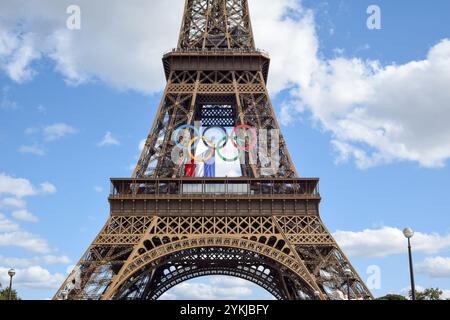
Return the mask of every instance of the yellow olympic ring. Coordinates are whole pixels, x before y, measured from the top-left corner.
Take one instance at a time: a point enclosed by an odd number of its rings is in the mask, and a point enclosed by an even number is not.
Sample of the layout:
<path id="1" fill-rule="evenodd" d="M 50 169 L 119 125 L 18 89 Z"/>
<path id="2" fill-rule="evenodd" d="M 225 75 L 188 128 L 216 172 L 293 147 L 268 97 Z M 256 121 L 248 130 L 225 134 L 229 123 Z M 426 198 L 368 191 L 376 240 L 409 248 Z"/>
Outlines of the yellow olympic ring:
<path id="1" fill-rule="evenodd" d="M 192 147 L 193 143 L 199 139 L 201 139 L 205 140 L 210 144 L 212 145 L 212 140 L 205 136 L 197 136 L 190 140 L 190 141 L 188 145 L 188 150 L 189 156 L 193 159 L 198 162 L 205 162 L 212 158 L 214 154 L 214 150 L 212 147 L 210 154 L 207 156 L 209 157 L 203 158 L 195 157 L 192 153 Z"/>

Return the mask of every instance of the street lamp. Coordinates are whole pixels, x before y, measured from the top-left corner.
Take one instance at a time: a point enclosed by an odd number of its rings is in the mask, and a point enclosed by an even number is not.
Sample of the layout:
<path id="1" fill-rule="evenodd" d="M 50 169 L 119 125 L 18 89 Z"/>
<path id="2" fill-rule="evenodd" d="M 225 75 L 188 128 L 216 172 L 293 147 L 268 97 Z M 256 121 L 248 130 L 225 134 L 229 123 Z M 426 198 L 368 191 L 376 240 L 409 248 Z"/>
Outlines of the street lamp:
<path id="1" fill-rule="evenodd" d="M 350 297 L 350 278 L 353 274 L 351 269 L 350 268 L 346 268 L 344 271 L 345 277 L 346 275 L 347 283 L 347 292 L 348 300 L 352 299 Z"/>
<path id="2" fill-rule="evenodd" d="M 408 239 L 408 244 L 409 264 L 410 269 L 411 289 L 411 294 L 412 300 L 416 300 L 416 296 L 414 278 L 413 264 L 412 257 L 411 243 L 411 239 L 414 235 L 414 231 L 410 228 L 405 228 L 403 231 L 404 236 Z"/>
<path id="3" fill-rule="evenodd" d="M 12 300 L 12 279 L 15 274 L 15 270 L 14 269 L 10 269 L 8 272 L 8 274 L 10 277 L 9 294 L 9 299 L 7 300 Z"/>

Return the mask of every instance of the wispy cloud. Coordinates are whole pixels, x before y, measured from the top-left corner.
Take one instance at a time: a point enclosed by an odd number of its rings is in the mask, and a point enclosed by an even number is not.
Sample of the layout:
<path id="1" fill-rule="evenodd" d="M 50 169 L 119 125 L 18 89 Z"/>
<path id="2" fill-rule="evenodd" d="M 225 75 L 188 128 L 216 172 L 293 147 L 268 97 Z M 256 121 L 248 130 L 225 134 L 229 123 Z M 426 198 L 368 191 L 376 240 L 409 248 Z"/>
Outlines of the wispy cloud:
<path id="1" fill-rule="evenodd" d="M 389 227 L 386 226 L 378 229 L 366 229 L 362 231 L 337 231 L 333 234 L 336 240 L 343 250 L 349 255 L 355 257 L 385 257 L 393 255 L 400 254 L 405 252 L 406 240 L 402 232 L 399 228 Z M 446 248 L 450 248 L 450 234 L 446 235 L 440 235 L 436 233 L 428 233 L 416 232 L 413 239 L 414 247 L 415 251 L 430 254 L 436 253 Z"/>
<path id="2" fill-rule="evenodd" d="M 22 229 L 21 226 L 13 222 L 0 213 L 0 246 L 7 247 L 15 247 L 22 248 L 29 251 L 38 253 L 47 254 L 51 252 L 52 250 L 50 246 L 46 240 L 34 234 L 28 232 Z"/>
<path id="3" fill-rule="evenodd" d="M 25 209 L 21 209 L 23 210 L 14 211 L 12 214 L 13 217 L 18 220 L 22 221 L 35 223 L 38 222 L 39 219 L 33 214 L 27 210 Z"/>
<path id="4" fill-rule="evenodd" d="M 35 223 L 39 220 L 37 216 L 27 210 L 27 202 L 23 199 L 27 197 L 42 195 L 53 194 L 57 192 L 56 186 L 49 182 L 43 182 L 38 186 L 34 186 L 29 180 L 22 178 L 16 178 L 3 173 L 0 176 L 0 207 L 3 208 L 12 210 L 11 214 L 16 220 Z M 15 234 L 1 234 L 0 236 L 3 240 L 4 246 L 14 240 L 14 237 L 18 237 L 22 240 L 25 238 L 30 239 L 29 234 L 23 232 L 19 227 L 19 226 L 11 222 L 9 226 L 13 227 Z M 5 226 L 9 220 L 2 216 L 3 220 L 3 225 Z"/>
<path id="5" fill-rule="evenodd" d="M 34 186 L 28 179 L 22 178 L 16 178 L 11 176 L 4 173 L 0 173 L 0 196 L 5 195 L 11 195 L 19 199 L 30 196 L 34 196 L 40 194 L 52 194 L 57 191 L 56 187 L 50 182 L 45 182 L 41 183 L 39 187 Z M 11 203 L 12 203 L 12 200 L 7 200 Z"/>
<path id="6" fill-rule="evenodd" d="M 49 182 L 45 182 L 40 184 L 40 192 L 44 194 L 53 194 L 57 192 L 57 190 L 55 186 L 51 183 Z"/>
<path id="7" fill-rule="evenodd" d="M 428 257 L 422 262 L 417 265 L 417 272 L 428 276 L 434 278 L 450 278 L 450 257 L 444 257 L 439 256 L 435 257 Z"/>
<path id="8" fill-rule="evenodd" d="M 31 267 L 37 265 L 61 265 L 59 264 L 66 265 L 72 261 L 68 257 L 64 255 L 60 256 L 50 255 L 41 255 L 43 256 L 38 256 L 30 258 L 24 258 L 8 257 L 0 256 L 0 265 L 7 266 L 13 266 L 16 268 L 24 268 Z"/>
<path id="9" fill-rule="evenodd" d="M 250 299 L 252 295 L 252 290 L 253 284 L 244 280 L 227 277 L 213 277 L 209 283 L 199 283 L 185 282 L 173 288 L 162 296 L 160 300 L 184 300 L 188 299 L 199 300 L 227 300 Z"/>
<path id="10" fill-rule="evenodd" d="M 40 289 L 54 289 L 58 288 L 65 279 L 65 275 L 58 273 L 53 274 L 48 270 L 38 265 L 28 267 L 16 269 L 16 274 L 14 278 L 15 288 Z M 8 282 L 8 273 L 9 267 L 0 267 L 0 280 L 3 284 Z"/>
<path id="11" fill-rule="evenodd" d="M 22 199 L 12 197 L 8 197 L 6 198 L 0 199 L 0 207 L 14 208 L 18 208 L 21 209 L 26 207 L 26 202 Z"/>
<path id="12" fill-rule="evenodd" d="M 18 151 L 23 154 L 29 154 L 38 156 L 42 156 L 46 155 L 46 151 L 43 146 L 48 144 L 62 139 L 69 136 L 77 133 L 77 129 L 70 125 L 65 123 L 56 123 L 50 125 L 42 126 L 38 126 L 30 127 L 25 129 L 25 133 L 28 137 L 33 139 L 33 143 L 20 146 Z"/>
<path id="13" fill-rule="evenodd" d="M 112 133 L 108 131 L 104 136 L 100 142 L 99 141 L 98 146 L 102 147 L 109 146 L 116 146 L 120 145 L 120 143 L 118 139 L 114 137 Z"/>
<path id="14" fill-rule="evenodd" d="M 6 173 L 0 173 L 0 195 L 4 194 L 8 195 L 12 195 L 18 198 L 22 198 L 28 196 L 32 196 L 38 193 L 29 180 L 21 178 L 15 178 L 5 174 Z"/>
<path id="15" fill-rule="evenodd" d="M 24 145 L 19 148 L 19 152 L 23 154 L 30 154 L 39 156 L 43 156 L 47 154 L 46 153 L 43 149 L 36 145 L 26 146 Z"/>
<path id="16" fill-rule="evenodd" d="M 1 172 L 0 177 L 0 207 L 10 212 L 11 219 L 6 214 L 0 213 L 0 247 L 11 249 L 21 249 L 10 251 L 30 252 L 37 256 L 31 258 L 23 257 L 6 257 L 0 254 L 0 282 L 4 283 L 7 270 L 13 266 L 16 270 L 15 283 L 16 288 L 24 288 L 41 290 L 44 289 L 53 289 L 59 286 L 63 282 L 65 276 L 57 273 L 53 274 L 41 266 L 62 264 L 67 265 L 71 261 L 66 255 L 53 255 L 57 250 L 51 246 L 47 240 L 39 235 L 24 229 L 23 222 L 37 223 L 40 219 L 28 210 L 25 198 L 33 196 L 41 196 L 57 192 L 56 186 L 49 182 L 45 182 L 35 185 L 27 179 L 14 177 Z"/>
<path id="17" fill-rule="evenodd" d="M 76 134 L 77 130 L 71 126 L 65 123 L 57 123 L 52 125 L 46 126 L 42 129 L 42 133 L 44 137 L 44 140 L 50 142 L 58 140 L 69 135 Z"/>

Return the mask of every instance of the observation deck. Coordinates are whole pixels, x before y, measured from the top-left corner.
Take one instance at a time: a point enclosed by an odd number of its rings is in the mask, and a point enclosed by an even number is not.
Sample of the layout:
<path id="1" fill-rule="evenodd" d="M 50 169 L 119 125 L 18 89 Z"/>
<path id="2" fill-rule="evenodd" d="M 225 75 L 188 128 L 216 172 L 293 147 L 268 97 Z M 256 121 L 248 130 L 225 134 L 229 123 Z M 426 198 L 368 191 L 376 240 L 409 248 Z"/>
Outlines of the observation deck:
<path id="1" fill-rule="evenodd" d="M 266 84 L 267 81 L 270 63 L 270 59 L 269 54 L 262 50 L 258 49 L 216 49 L 191 49 L 187 50 L 183 49 L 174 49 L 163 56 L 163 63 L 167 81 L 170 76 L 170 71 L 229 71 L 233 70 L 238 71 L 262 71 Z"/>
<path id="2" fill-rule="evenodd" d="M 319 205 L 321 198 L 319 190 L 319 178 L 271 179 L 227 178 L 181 178 L 179 179 L 111 179 L 111 193 L 109 197 L 112 215 L 142 215 L 177 216 L 245 216 L 251 215 L 260 216 L 285 215 L 319 215 Z"/>

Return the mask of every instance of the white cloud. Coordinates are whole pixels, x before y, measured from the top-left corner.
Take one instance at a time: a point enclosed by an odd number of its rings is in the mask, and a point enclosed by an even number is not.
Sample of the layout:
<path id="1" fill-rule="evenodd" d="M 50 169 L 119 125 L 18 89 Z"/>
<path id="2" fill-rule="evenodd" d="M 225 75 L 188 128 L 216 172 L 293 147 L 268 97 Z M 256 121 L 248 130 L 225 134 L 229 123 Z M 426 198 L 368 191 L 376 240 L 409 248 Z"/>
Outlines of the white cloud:
<path id="1" fill-rule="evenodd" d="M 443 293 L 441 297 L 441 299 L 450 300 L 450 290 L 446 289 L 441 290 L 443 291 Z"/>
<path id="2" fill-rule="evenodd" d="M 450 100 L 450 91 L 446 89 L 450 80 L 450 41 L 445 39 L 430 49 L 426 59 L 419 61 L 413 61 L 400 65 L 383 65 L 377 61 L 364 61 L 360 59 L 339 57 L 327 61 L 321 56 L 313 13 L 303 8 L 295 1 L 278 1 L 268 11 L 271 15 L 264 21 L 257 21 L 264 15 L 257 13 L 261 9 L 257 6 L 252 6 L 255 32 L 259 45 L 271 52 L 272 57 L 270 86 L 275 93 L 290 87 L 290 100 L 282 107 L 282 119 L 284 124 L 292 123 L 300 116 L 311 113 L 313 119 L 320 127 L 332 133 L 333 138 L 332 145 L 338 153 L 338 161 L 355 160 L 360 169 L 396 161 L 414 161 L 425 167 L 441 167 L 450 156 L 450 130 L 447 124 L 450 120 L 450 113 L 447 107 Z M 288 6 L 301 18 L 296 21 L 289 19 L 272 19 L 276 16 L 280 17 Z M 285 43 L 290 43 L 289 51 L 285 50 Z"/>
<path id="3" fill-rule="evenodd" d="M 13 217 L 18 220 L 22 221 L 35 223 L 38 222 L 39 219 L 33 214 L 28 211 L 29 210 L 24 209 L 22 210 L 14 211 L 12 214 Z"/>
<path id="4" fill-rule="evenodd" d="M 28 37 L 24 37 L 24 38 L 20 47 L 16 49 L 5 67 L 7 73 L 15 82 L 22 83 L 31 79 L 35 74 L 34 70 L 30 68 L 30 63 L 34 60 L 40 58 L 40 53 L 35 51 L 33 45 L 29 42 Z"/>
<path id="5" fill-rule="evenodd" d="M 14 277 L 14 284 L 16 288 L 39 289 L 54 289 L 58 288 L 65 279 L 65 276 L 59 273 L 52 274 L 46 269 L 39 266 L 31 266 L 31 267 L 16 269 L 16 274 Z M 0 281 L 3 283 L 8 283 L 9 281 L 7 273 L 10 267 L 0 267 Z"/>
<path id="6" fill-rule="evenodd" d="M 54 1 L 50 0 L 42 0 L 38 4 L 31 1 L 24 2 L 19 11 L 13 3 L 0 2 L 0 17 L 4 18 L 5 30 L 0 37 L 7 45 L 0 53 L 0 65 L 5 70 L 15 70 L 15 74 L 7 73 L 13 80 L 18 81 L 21 75 L 26 79 L 33 75 L 32 62 L 42 57 L 50 58 L 55 62 L 56 68 L 66 79 L 68 83 L 75 84 L 83 83 L 97 79 L 121 89 L 133 89 L 148 93 L 160 90 L 164 84 L 164 75 L 160 60 L 163 53 L 176 45 L 183 7 L 183 1 L 175 0 L 158 1 L 134 0 L 132 5 L 119 0 L 103 1 L 92 1 L 82 0 L 77 3 L 82 9 L 82 29 L 76 32 L 66 29 L 66 7 L 73 3 L 69 0 Z M 18 27 L 16 23 L 20 19 L 24 21 L 21 25 L 21 34 L 15 32 Z M 165 32 L 143 32 L 143 30 L 160 30 L 163 24 Z M 15 52 L 22 52 L 18 57 Z"/>
<path id="7" fill-rule="evenodd" d="M 450 156 L 450 130 L 447 125 L 450 116 L 447 105 L 450 100 L 450 92 L 444 88 L 450 79 L 450 41 L 444 40 L 429 50 L 427 58 L 421 61 L 415 61 L 402 65 L 381 66 L 377 61 L 362 61 L 358 59 L 348 59 L 340 58 L 327 62 L 315 76 L 315 84 L 304 88 L 298 93 L 302 103 L 309 106 L 314 118 L 327 130 L 331 131 L 334 136 L 333 144 L 343 160 L 354 159 L 359 167 L 364 168 L 397 161 L 414 161 L 425 167 L 441 167 Z"/>
<path id="8" fill-rule="evenodd" d="M 311 74 L 317 69 L 319 62 L 316 58 L 318 47 L 318 40 L 315 31 L 313 11 L 303 9 L 299 1 L 293 0 L 281 0 L 277 1 L 267 0 L 250 0 L 249 3 L 256 46 L 269 52 L 271 57 L 271 62 L 269 80 L 269 88 L 273 93 L 277 93 L 298 83 L 308 83 L 311 78 Z M 298 17 L 297 21 L 286 16 L 288 12 Z M 289 45 L 289 50 L 285 50 L 287 45 Z"/>
<path id="9" fill-rule="evenodd" d="M 424 274 L 433 278 L 450 278 L 450 257 L 443 257 L 437 256 L 439 257 L 428 257 L 422 262 L 417 265 L 417 269 L 418 273 Z"/>
<path id="10" fill-rule="evenodd" d="M 0 246 L 15 247 L 22 248 L 32 252 L 43 253 L 49 253 L 51 250 L 49 245 L 47 241 L 38 236 L 25 231 L 19 231 L 13 232 L 0 233 Z"/>
<path id="11" fill-rule="evenodd" d="M 49 142 L 53 141 L 58 140 L 68 135 L 71 135 L 76 133 L 76 129 L 69 125 L 64 123 L 56 123 L 56 124 L 45 126 L 42 130 L 43 135 L 45 140 Z"/>
<path id="12" fill-rule="evenodd" d="M 16 178 L 8 175 L 4 173 L 0 173 L 0 196 L 7 195 L 13 196 L 16 198 L 7 197 L 3 199 L 0 199 L 0 204 L 16 207 L 23 207 L 25 203 L 22 198 L 30 196 L 34 196 L 40 194 L 54 194 L 57 190 L 55 186 L 49 182 L 45 182 L 40 184 L 40 188 L 36 188 L 29 180 L 22 178 Z"/>
<path id="13" fill-rule="evenodd" d="M 359 232 L 347 231 L 336 231 L 333 235 L 337 242 L 346 254 L 355 257 L 383 257 L 405 253 L 407 249 L 407 241 L 400 229 L 391 227 L 383 227 L 378 229 L 367 229 Z M 450 247 L 450 235 L 443 236 L 435 233 L 428 234 L 426 233 L 416 232 L 411 241 L 414 247 L 414 251 L 430 254 L 436 253 L 443 249 Z"/>
<path id="14" fill-rule="evenodd" d="M 98 186 L 95 186 L 94 189 L 95 192 L 99 193 L 103 193 L 103 191 L 104 191 L 102 187 Z"/>
<path id="15" fill-rule="evenodd" d="M 30 154 L 39 156 L 43 156 L 46 154 L 44 150 L 38 146 L 37 145 L 25 146 L 26 145 L 19 147 L 19 152 L 23 154 Z"/>
<path id="16" fill-rule="evenodd" d="M 198 283 L 184 282 L 178 285 L 167 292 L 159 299 L 164 300 L 231 300 L 251 298 L 252 292 L 249 286 L 251 283 L 247 281 L 242 281 L 227 283 L 223 281 L 216 281 L 216 283 Z M 233 279 L 228 277 L 227 277 L 228 282 Z"/>
<path id="17" fill-rule="evenodd" d="M 31 182 L 26 179 L 16 178 L 9 176 L 4 173 L 0 173 L 0 194 L 12 195 L 18 198 L 21 198 L 27 196 L 31 196 L 36 195 L 36 189 L 32 186 Z"/>
<path id="18" fill-rule="evenodd" d="M 7 219 L 4 215 L 0 213 L 0 246 L 9 247 L 15 247 L 22 248 L 26 250 L 39 253 L 46 254 L 52 251 L 47 241 L 38 236 L 23 230 L 19 225 Z"/>
<path id="19" fill-rule="evenodd" d="M 26 268 L 31 267 L 37 265 L 65 265 L 70 263 L 70 259 L 66 256 L 45 255 L 41 256 L 29 258 L 24 258 L 8 257 L 0 256 L 0 265 L 13 267 L 16 268 Z"/>
<path id="20" fill-rule="evenodd" d="M 56 123 L 51 125 L 30 127 L 25 130 L 25 135 L 33 136 L 34 144 L 28 145 L 23 145 L 17 150 L 23 154 L 30 154 L 40 156 L 46 155 L 46 150 L 41 146 L 47 144 L 77 133 L 77 129 L 70 125 L 65 123 Z"/>
<path id="21" fill-rule="evenodd" d="M 102 147 L 107 146 L 116 146 L 120 145 L 120 142 L 114 137 L 112 133 L 108 131 L 102 139 L 98 144 L 98 146 Z"/>
<path id="22" fill-rule="evenodd" d="M 240 278 L 227 276 L 210 276 L 209 279 L 210 283 L 214 286 L 229 287 L 252 287 L 253 285 L 254 284 L 246 280 Z"/>
<path id="23" fill-rule="evenodd" d="M 34 41 L 32 33 L 22 34 L 13 33 L 0 24 L 0 68 L 4 70 L 9 77 L 16 82 L 21 83 L 31 79 L 36 72 L 31 68 L 30 63 L 41 56 L 39 52 L 35 50 Z"/>
<path id="24" fill-rule="evenodd" d="M 5 217 L 1 212 L 0 215 L 0 233 L 13 232 L 17 231 L 20 229 L 19 225 L 18 225 Z"/>
<path id="25" fill-rule="evenodd" d="M 14 212 L 10 214 L 17 220 L 34 223 L 38 222 L 39 218 L 27 210 L 27 203 L 23 198 L 30 196 L 49 194 L 53 194 L 57 191 L 54 185 L 48 182 L 41 183 L 39 187 L 35 187 L 29 180 L 21 178 L 12 177 L 4 173 L 0 173 L 0 207 L 10 209 Z M 2 222 L 5 226 L 8 222 L 12 226 L 14 226 L 14 230 L 2 230 L 1 225 L 0 226 L 0 245 L 5 246 L 12 245 L 30 248 L 34 247 L 38 250 L 45 250 L 46 242 L 38 237 L 21 230 L 19 226 L 14 224 L 1 215 Z M 16 239 L 18 241 L 25 241 L 22 243 L 15 243 Z M 12 233 L 7 231 L 15 231 Z"/>
<path id="26" fill-rule="evenodd" d="M 22 199 L 17 198 L 7 197 L 8 198 L 0 199 L 0 207 L 17 208 L 21 209 L 26 207 L 26 202 Z"/>
<path id="27" fill-rule="evenodd" d="M 164 75 L 160 60 L 163 53 L 176 46 L 182 17 L 183 1 L 171 0 L 152 2 L 144 0 L 132 0 L 133 4 L 117 0 L 110 0 L 107 5 L 102 2 L 82 0 L 79 4 L 84 14 L 98 19 L 84 19 L 81 30 L 73 32 L 65 28 L 65 11 L 71 0 L 63 0 L 56 2 L 49 0 L 42 0 L 38 5 L 31 2 L 24 3 L 20 11 L 10 3 L 1 3 L 0 10 L 4 16 L 6 34 L 2 36 L 9 45 L 0 55 L 7 58 L 15 48 L 31 44 L 40 55 L 54 60 L 57 69 L 69 83 L 78 84 L 98 79 L 114 87 L 122 89 L 131 89 L 149 93 L 160 91 L 165 83 Z M 300 10 L 300 5 L 295 0 L 251 0 L 250 3 L 256 40 L 259 47 L 269 49 L 274 57 L 272 64 L 271 88 L 275 91 L 279 90 L 291 80 L 286 78 L 285 65 L 295 62 L 294 66 L 309 68 L 310 59 L 299 62 L 299 50 L 302 55 L 314 55 L 315 49 L 309 45 L 316 43 L 314 28 L 309 25 L 313 15 L 309 12 L 305 15 L 306 21 L 281 20 L 287 10 Z M 14 32 L 17 28 L 16 22 L 19 18 L 27 22 L 21 25 L 21 37 Z M 283 49 L 287 43 L 296 44 L 296 51 L 291 50 L 287 52 Z M 160 30 L 163 24 L 165 32 L 146 33 L 141 30 Z M 27 44 L 23 40 L 23 35 L 27 35 Z M 103 55 L 97 55 L 100 49 Z"/>
<path id="28" fill-rule="evenodd" d="M 53 194 L 57 192 L 57 190 L 56 188 L 52 183 L 48 182 L 43 182 L 45 183 L 40 184 L 40 192 L 44 194 Z"/>
<path id="29" fill-rule="evenodd" d="M 28 135 L 35 135 L 39 134 L 45 142 L 52 142 L 63 138 L 69 135 L 75 134 L 78 131 L 73 127 L 65 123 L 57 123 L 49 125 L 42 127 L 31 127 L 26 129 L 25 132 Z M 21 147 L 22 151 L 32 151 L 33 147 Z M 40 153 L 39 149 L 37 152 Z"/>

